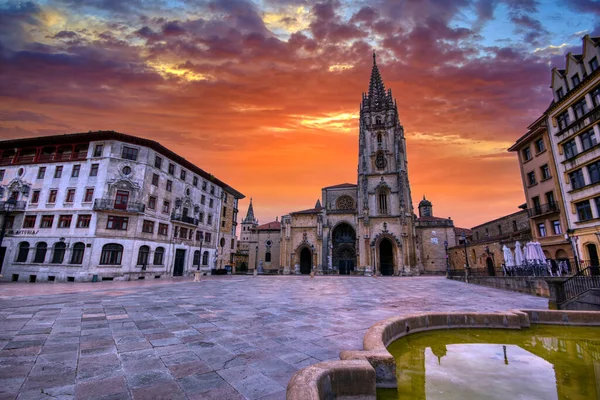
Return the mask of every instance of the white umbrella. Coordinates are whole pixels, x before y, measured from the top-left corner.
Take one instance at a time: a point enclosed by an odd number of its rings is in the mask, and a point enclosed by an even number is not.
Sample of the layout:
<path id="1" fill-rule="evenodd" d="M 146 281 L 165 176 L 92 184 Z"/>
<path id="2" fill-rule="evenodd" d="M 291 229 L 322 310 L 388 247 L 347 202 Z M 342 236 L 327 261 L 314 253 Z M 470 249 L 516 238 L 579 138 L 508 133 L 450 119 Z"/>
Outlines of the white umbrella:
<path id="1" fill-rule="evenodd" d="M 538 256 L 536 248 L 533 242 L 528 242 L 525 247 L 524 255 L 528 262 L 529 261 L 533 261 L 534 263 L 538 261 Z"/>
<path id="2" fill-rule="evenodd" d="M 537 254 L 537 258 L 543 263 L 545 264 L 546 262 L 546 258 L 544 254 L 543 250 L 540 243 L 538 242 L 534 242 L 535 248 Z"/>
<path id="3" fill-rule="evenodd" d="M 516 266 L 522 266 L 524 262 L 524 257 L 520 242 L 517 241 L 515 244 L 515 248 L 514 261 Z"/>
<path id="4" fill-rule="evenodd" d="M 510 271 L 514 268 L 514 259 L 511 250 L 505 245 L 503 246 L 504 264 L 505 272 Z"/>

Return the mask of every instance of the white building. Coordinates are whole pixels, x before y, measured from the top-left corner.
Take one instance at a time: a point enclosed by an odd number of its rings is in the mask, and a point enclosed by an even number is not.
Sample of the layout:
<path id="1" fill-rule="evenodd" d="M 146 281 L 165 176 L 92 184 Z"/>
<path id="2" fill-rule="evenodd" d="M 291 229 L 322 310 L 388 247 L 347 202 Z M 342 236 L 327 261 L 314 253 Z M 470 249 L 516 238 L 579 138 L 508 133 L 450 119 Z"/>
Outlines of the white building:
<path id="1" fill-rule="evenodd" d="M 4 281 L 77 281 L 156 278 L 166 276 L 182 276 L 198 269 L 206 271 L 217 267 L 217 243 L 221 226 L 235 226 L 236 212 L 222 212 L 222 200 L 230 196 L 229 201 L 237 211 L 237 202 L 243 195 L 220 180 L 154 141 L 111 131 L 103 131 L 0 141 L 0 212 L 9 197 L 17 200 L 16 209 L 6 218 L 6 233 L 0 249 L 0 270 Z M 235 220 L 223 225 L 222 214 Z"/>

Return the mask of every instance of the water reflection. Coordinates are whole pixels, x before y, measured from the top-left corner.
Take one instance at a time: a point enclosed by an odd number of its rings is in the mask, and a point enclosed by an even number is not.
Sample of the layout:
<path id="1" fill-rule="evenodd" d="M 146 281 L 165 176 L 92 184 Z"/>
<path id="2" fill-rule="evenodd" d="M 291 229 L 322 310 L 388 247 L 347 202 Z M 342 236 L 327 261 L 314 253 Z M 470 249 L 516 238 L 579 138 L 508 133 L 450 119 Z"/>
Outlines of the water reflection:
<path id="1" fill-rule="evenodd" d="M 378 398 L 385 399 L 517 399 L 600 399 L 600 328 L 575 327 L 537 326 L 529 329 L 519 330 L 448 330 L 422 333 L 408 336 L 393 343 L 388 349 L 396 358 L 397 368 L 398 390 L 378 390 Z"/>

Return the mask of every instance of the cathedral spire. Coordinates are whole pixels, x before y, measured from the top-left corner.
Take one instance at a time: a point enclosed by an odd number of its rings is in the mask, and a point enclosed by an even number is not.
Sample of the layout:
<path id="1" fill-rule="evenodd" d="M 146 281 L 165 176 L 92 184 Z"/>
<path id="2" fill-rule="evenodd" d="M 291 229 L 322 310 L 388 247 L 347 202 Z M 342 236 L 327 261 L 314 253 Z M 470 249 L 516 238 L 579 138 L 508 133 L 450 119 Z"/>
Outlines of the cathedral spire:
<path id="1" fill-rule="evenodd" d="M 368 94 L 363 100 L 363 106 L 367 106 L 372 111 L 386 109 L 388 105 L 393 105 L 391 96 L 391 92 L 386 92 L 385 86 L 381 77 L 376 61 L 376 54 L 373 50 L 373 64 L 371 74 Z"/>
<path id="2" fill-rule="evenodd" d="M 255 219 L 252 202 L 252 198 L 251 197 L 246 217 L 245 218 L 243 221 L 243 223 L 251 223 L 256 224 L 257 222 L 257 220 Z"/>

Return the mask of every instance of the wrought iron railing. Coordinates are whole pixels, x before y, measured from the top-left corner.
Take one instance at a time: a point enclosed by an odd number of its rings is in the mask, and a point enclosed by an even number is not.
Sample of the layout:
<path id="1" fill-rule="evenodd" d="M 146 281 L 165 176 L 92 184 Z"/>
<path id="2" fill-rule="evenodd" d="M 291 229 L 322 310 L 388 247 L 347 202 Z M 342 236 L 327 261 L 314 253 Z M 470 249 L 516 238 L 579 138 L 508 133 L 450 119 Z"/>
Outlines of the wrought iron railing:
<path id="1" fill-rule="evenodd" d="M 185 223 L 194 225 L 198 225 L 200 219 L 182 215 L 171 214 L 171 220 L 173 221 L 177 221 Z"/>
<path id="2" fill-rule="evenodd" d="M 102 199 L 95 199 L 93 209 L 99 211 L 115 211 L 137 213 L 144 213 L 145 209 L 145 204 L 141 203 L 128 202 L 124 204 L 115 204 L 115 199 L 110 199 L 104 198 Z"/>
<path id="3" fill-rule="evenodd" d="M 538 206 L 532 208 L 528 208 L 527 210 L 528 214 L 529 217 L 533 217 L 546 214 L 555 212 L 559 212 L 560 210 L 558 203 L 554 202 L 552 203 L 542 204 Z"/>
<path id="4" fill-rule="evenodd" d="M 572 299 L 591 289 L 600 288 L 600 266 L 596 265 L 583 269 L 563 282 L 562 285 L 564 298 L 558 300 L 561 302 L 567 301 Z"/>
<path id="5" fill-rule="evenodd" d="M 13 209 L 12 208 L 12 212 L 15 212 L 24 211 L 26 207 L 26 202 L 24 201 L 16 201 L 16 202 Z M 0 201 L 0 212 L 5 210 L 5 205 L 6 201 Z"/>

